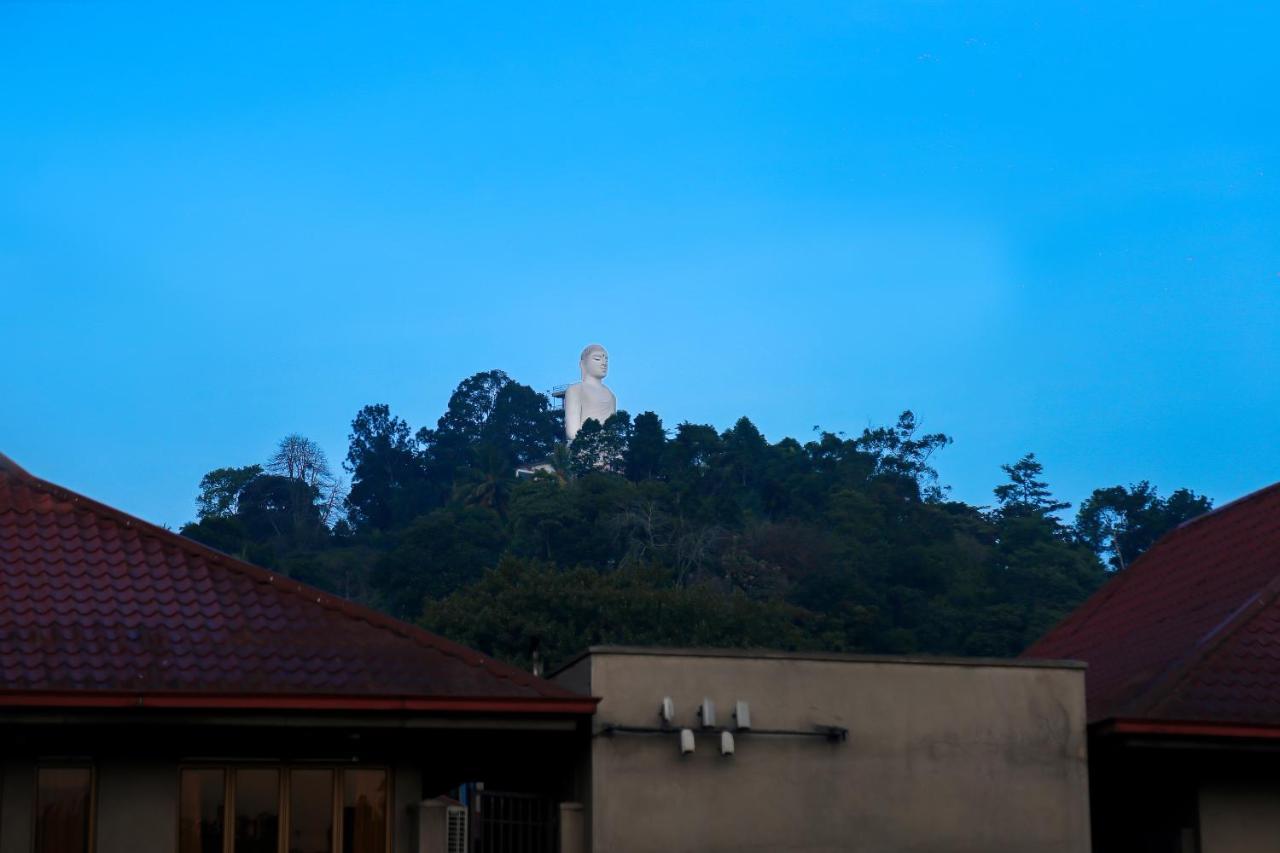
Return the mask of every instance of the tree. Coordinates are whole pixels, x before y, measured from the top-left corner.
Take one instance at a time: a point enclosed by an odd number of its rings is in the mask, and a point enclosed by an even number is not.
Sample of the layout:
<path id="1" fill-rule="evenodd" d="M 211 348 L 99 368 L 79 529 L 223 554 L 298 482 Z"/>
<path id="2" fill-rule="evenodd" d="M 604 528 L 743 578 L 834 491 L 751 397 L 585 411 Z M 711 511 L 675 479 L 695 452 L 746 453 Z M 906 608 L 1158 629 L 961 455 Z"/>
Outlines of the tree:
<path id="1" fill-rule="evenodd" d="M 292 433 L 281 439 L 274 454 L 267 461 L 266 470 L 271 473 L 301 482 L 323 492 L 332 480 L 332 475 L 325 452 L 313 441 L 297 433 Z"/>
<path id="2" fill-rule="evenodd" d="M 473 464 L 456 475 L 453 498 L 464 505 L 481 506 L 497 512 L 501 516 L 505 518 L 511 489 L 514 484 L 509 458 L 496 446 L 485 442 L 472 450 Z"/>
<path id="3" fill-rule="evenodd" d="M 627 478 L 637 481 L 655 478 L 659 473 L 667 440 L 666 434 L 658 415 L 650 411 L 639 414 L 634 420 L 631 437 L 624 459 L 624 467 Z"/>
<path id="4" fill-rule="evenodd" d="M 583 520 L 569 490 L 569 484 L 550 477 L 539 476 L 517 484 L 513 490 L 510 505 L 510 524 L 513 553 L 547 561 L 562 561 L 568 556 L 571 543 L 585 535 Z"/>
<path id="5" fill-rule="evenodd" d="M 1006 466 L 995 512 L 948 499 L 933 464 L 950 437 L 925 431 L 909 409 L 890 426 L 865 429 L 857 438 L 820 430 L 803 442 L 788 437 L 771 444 L 747 417 L 726 429 L 685 422 L 668 435 L 657 413 L 587 423 L 571 446 L 563 443 L 547 398 L 499 371 L 486 371 L 460 381 L 435 427 L 416 432 L 385 405 L 365 406 L 353 420 L 344 468 L 352 475 L 345 519 L 332 512 L 333 489 L 322 449 L 301 435 L 287 435 L 264 465 L 212 470 L 201 480 L 197 520 L 181 531 L 212 546 L 410 619 L 426 611 L 431 625 L 503 655 L 524 656 L 529 640 L 540 635 L 551 656 L 598 641 L 810 647 L 852 651 L 1013 654 L 1093 591 L 1106 575 L 1094 549 L 1124 566 L 1168 528 L 1208 508 L 1208 500 L 1182 489 L 1162 500 L 1148 484 L 1100 490 L 1082 506 L 1073 531 L 1054 515 L 1068 505 L 1053 497 L 1034 454 Z M 551 470 L 517 481 L 513 468 L 551 458 Z"/>
<path id="6" fill-rule="evenodd" d="M 311 520 L 318 526 L 319 520 L 309 494 L 295 488 L 296 483 L 285 477 L 269 474 L 262 474 L 250 481 L 242 491 L 238 504 L 237 517 L 243 522 L 248 538 L 261 542 L 275 539 L 294 541 L 295 527 L 298 517 L 306 518 L 306 512 L 309 507 L 312 511 Z"/>
<path id="7" fill-rule="evenodd" d="M 295 522 L 299 525 L 306 523 L 305 515 L 311 514 L 303 509 L 308 502 L 319 511 L 321 524 L 328 527 L 335 521 L 342 499 L 342 482 L 332 474 L 325 452 L 315 442 L 297 433 L 292 433 L 281 439 L 274 454 L 267 461 L 266 470 L 272 474 L 283 477 L 293 484 L 295 492 L 293 499 L 296 515 Z"/>
<path id="8" fill-rule="evenodd" d="M 563 661 L 589 645 L 605 643 L 681 646 L 800 648 L 808 646 L 804 612 L 778 602 L 757 602 L 739 594 L 727 594 L 710 587 L 675 587 L 660 568 L 636 567 L 603 574 L 586 567 L 564 571 L 550 564 L 507 558 L 476 583 L 443 600 L 427 602 L 423 625 L 516 665 L 524 665 L 535 638 L 548 661 Z"/>
<path id="9" fill-rule="evenodd" d="M 418 437 L 425 450 L 432 478 L 447 490 L 452 489 L 460 474 L 473 467 L 477 460 L 492 461 L 497 453 L 505 460 L 507 477 L 515 466 L 529 464 L 547 459 L 553 452 L 560 431 L 547 397 L 513 380 L 500 370 L 491 370 L 473 375 L 462 381 L 452 393 L 446 410 L 433 430 L 420 430 Z"/>
<path id="10" fill-rule="evenodd" d="M 624 469 L 632 428 L 629 413 L 619 410 L 602 424 L 589 417 L 583 424 L 570 446 L 570 469 L 574 475 L 580 477 L 594 471 L 621 473 Z"/>
<path id="11" fill-rule="evenodd" d="M 1015 646 L 1006 648 L 1004 655 L 1016 654 L 1048 630 L 1094 591 L 1105 579 L 1105 571 L 1098 557 L 1086 546 L 1061 535 L 1060 527 L 1052 516 L 1023 513 L 1000 517 L 998 534 L 999 540 L 993 554 L 992 603 L 1012 605 L 1022 614 L 1022 629 Z"/>
<path id="12" fill-rule="evenodd" d="M 200 519 L 230 517 L 236 514 L 240 494 L 246 484 L 262 473 L 263 469 L 260 465 L 251 465 L 237 468 L 233 467 L 219 468 L 209 472 L 202 477 L 199 487 L 200 492 L 197 498 L 197 514 Z"/>
<path id="13" fill-rule="evenodd" d="M 243 526 L 239 519 L 234 516 L 211 515 L 194 522 L 189 522 L 180 527 L 180 534 L 207 546 L 242 559 L 253 561 L 249 553 L 250 543 Z"/>
<path id="14" fill-rule="evenodd" d="M 1123 570 L 1166 533 L 1186 521 L 1212 509 L 1212 500 L 1183 488 L 1172 493 L 1168 499 L 1161 499 L 1155 487 L 1145 480 L 1126 488 L 1120 485 L 1095 490 L 1081 505 L 1077 515 L 1075 527 L 1078 536 L 1114 570 Z"/>
<path id="15" fill-rule="evenodd" d="M 438 421 L 435 430 L 420 430 L 419 439 L 427 449 L 436 478 L 450 480 L 453 473 L 469 465 L 473 448 L 484 438 L 484 432 L 502 391 L 512 382 L 502 370 L 492 370 L 475 374 L 461 381 L 451 395 L 445 412 Z"/>
<path id="16" fill-rule="evenodd" d="M 429 495 L 420 456 L 420 447 L 405 421 L 391 415 L 388 405 L 378 404 L 363 407 L 352 422 L 349 448 L 344 467 L 352 474 L 352 484 L 346 500 L 347 511 L 358 530 L 387 530 L 414 517 L 429 505 Z"/>
<path id="17" fill-rule="evenodd" d="M 473 506 L 437 509 L 419 518 L 405 530 L 398 545 L 376 561 L 370 583 L 378 594 L 383 608 L 398 618 L 412 621 L 420 617 L 425 600 L 446 597 L 478 579 L 483 571 L 495 565 L 506 544 L 505 525 L 491 509 Z"/>
<path id="18" fill-rule="evenodd" d="M 1043 466 L 1035 457 L 1035 453 L 1027 453 L 1017 462 L 1000 466 L 1009 478 L 1009 482 L 998 486 L 993 491 L 1000 505 L 1000 512 L 1006 515 L 1029 515 L 1046 516 L 1071 507 L 1071 503 L 1054 500 L 1047 483 L 1040 479 L 1043 473 Z"/>
<path id="19" fill-rule="evenodd" d="M 435 433 L 437 439 L 454 436 L 460 437 L 464 445 L 474 444 L 480 439 L 497 405 L 501 392 L 513 382 L 506 373 L 500 370 L 491 370 L 474 374 L 460 382 L 451 395 L 445 413 L 439 420 Z"/>
<path id="20" fill-rule="evenodd" d="M 202 493 L 198 501 L 202 510 L 199 521 L 182 526 L 182 534 L 215 548 L 264 565 L 273 565 L 279 554 L 320 545 L 328 534 L 321 514 L 324 508 L 315 489 L 300 481 L 262 471 L 257 465 L 238 469 L 218 469 L 207 474 L 201 481 Z"/>
<path id="21" fill-rule="evenodd" d="M 943 433 L 918 435 L 919 423 L 911 409 L 900 414 L 895 426 L 866 429 L 856 441 L 857 450 L 872 454 L 875 459 L 875 472 L 878 476 L 896 478 L 905 483 L 909 483 L 919 496 L 934 501 L 942 500 L 946 490 L 938 484 L 938 473 L 930 464 L 931 456 L 954 441 Z"/>
<path id="22" fill-rule="evenodd" d="M 738 419 L 734 426 L 722 434 L 721 443 L 723 450 L 722 460 L 725 472 L 732 480 L 735 486 L 744 489 L 752 487 L 763 470 L 765 457 L 768 450 L 768 443 L 755 425 L 745 416 Z"/>
<path id="23" fill-rule="evenodd" d="M 482 428 L 482 441 L 495 447 L 515 465 L 525 465 L 545 460 L 550 456 L 560 435 L 560 428 L 552 414 L 547 397 L 520 383 L 510 382 L 498 392 L 491 414 Z"/>
<path id="24" fill-rule="evenodd" d="M 667 444 L 667 457 L 665 461 L 668 474 L 694 478 L 703 476 L 713 468 L 723 449 L 721 437 L 713 427 L 685 422 L 677 425 L 675 437 Z"/>

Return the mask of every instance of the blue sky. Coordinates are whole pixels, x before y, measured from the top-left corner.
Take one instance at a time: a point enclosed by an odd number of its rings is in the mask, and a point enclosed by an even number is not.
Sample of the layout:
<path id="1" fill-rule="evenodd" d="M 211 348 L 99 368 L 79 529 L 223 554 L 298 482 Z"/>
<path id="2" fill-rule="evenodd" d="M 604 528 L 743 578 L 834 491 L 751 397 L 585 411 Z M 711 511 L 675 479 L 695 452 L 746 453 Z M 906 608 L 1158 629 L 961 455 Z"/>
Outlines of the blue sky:
<path id="1" fill-rule="evenodd" d="M 138 4 L 0 1 L 0 332 L 10 362 L 0 376 L 0 449 L 36 474 L 174 527 L 193 516 L 196 483 L 209 468 L 261 461 L 288 431 L 312 436 L 339 462 L 351 418 L 364 403 L 385 402 L 416 427 L 434 422 L 458 379 L 494 366 L 539 389 L 574 379 L 581 346 L 597 339 L 611 349 L 611 383 L 623 408 L 725 427 L 746 413 L 773 439 L 889 423 L 905 407 L 957 440 L 937 461 L 956 497 L 987 504 L 1003 463 L 1035 450 L 1058 494 L 1077 503 L 1095 487 L 1148 479 L 1166 491 L 1186 485 L 1221 502 L 1280 479 L 1280 240 L 1280 67 L 1273 48 L 1280 17 L 1265 4 L 965 3 L 327 4 Z"/>

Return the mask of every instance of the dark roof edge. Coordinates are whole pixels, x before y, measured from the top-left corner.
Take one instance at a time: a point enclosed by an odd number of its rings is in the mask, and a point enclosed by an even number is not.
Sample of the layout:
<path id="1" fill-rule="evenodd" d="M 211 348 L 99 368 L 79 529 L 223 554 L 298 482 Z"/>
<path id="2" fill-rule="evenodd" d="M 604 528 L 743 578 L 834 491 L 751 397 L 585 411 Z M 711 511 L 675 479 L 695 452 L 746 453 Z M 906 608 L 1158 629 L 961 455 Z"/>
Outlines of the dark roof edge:
<path id="1" fill-rule="evenodd" d="M 300 694 L 231 694 L 227 693 L 95 691 L 0 691 L 0 708 L 172 709 L 218 711 L 274 711 L 439 712 L 478 712 L 528 714 L 593 714 L 600 699 L 586 696 L 525 696 L 491 697 L 387 695 Z"/>
<path id="2" fill-rule="evenodd" d="M 0 452 L 0 471 L 6 470 L 17 475 L 33 479 L 29 473 L 11 458 Z"/>
<path id="3" fill-rule="evenodd" d="M 1087 665 L 1082 661 L 1026 658 L 996 658 L 922 655 L 884 655 L 813 651 L 796 652 L 764 649 L 708 648 L 683 648 L 612 645 L 590 646 L 548 673 L 548 677 L 553 677 L 590 656 L 599 655 L 765 659 L 879 664 L 927 665 L 1085 670 Z"/>
<path id="4" fill-rule="evenodd" d="M 1273 725 L 1208 721 L 1160 720 L 1109 717 L 1090 723 L 1088 729 L 1091 735 L 1099 737 L 1133 735 L 1176 737 L 1200 737 L 1258 739 L 1280 739 L 1280 725 Z"/>
<path id="5" fill-rule="evenodd" d="M 562 687 L 425 630 L 293 579 L 248 563 L 176 532 L 151 523 L 111 506 L 30 474 L 7 457 L 1 457 L 0 470 L 23 480 L 32 487 L 114 519 L 127 528 L 133 528 L 247 576 L 256 581 L 388 631 L 474 666 L 483 667 L 493 675 L 530 688 L 544 695 L 576 695 Z"/>

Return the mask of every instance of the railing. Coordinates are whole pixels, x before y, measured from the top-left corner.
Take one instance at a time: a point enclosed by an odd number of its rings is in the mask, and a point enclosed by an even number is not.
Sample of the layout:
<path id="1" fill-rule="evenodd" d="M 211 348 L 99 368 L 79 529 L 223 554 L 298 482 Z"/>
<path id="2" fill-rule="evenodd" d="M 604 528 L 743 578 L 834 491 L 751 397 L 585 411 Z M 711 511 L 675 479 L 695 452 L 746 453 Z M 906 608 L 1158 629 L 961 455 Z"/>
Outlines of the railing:
<path id="1" fill-rule="evenodd" d="M 544 393 L 550 398 L 553 410 L 560 410 L 563 406 L 566 393 L 569 384 L 563 384 L 554 386 Z"/>
<path id="2" fill-rule="evenodd" d="M 557 803 L 550 798 L 536 794 L 486 791 L 478 792 L 474 815 L 474 853 L 558 853 L 559 812 Z"/>

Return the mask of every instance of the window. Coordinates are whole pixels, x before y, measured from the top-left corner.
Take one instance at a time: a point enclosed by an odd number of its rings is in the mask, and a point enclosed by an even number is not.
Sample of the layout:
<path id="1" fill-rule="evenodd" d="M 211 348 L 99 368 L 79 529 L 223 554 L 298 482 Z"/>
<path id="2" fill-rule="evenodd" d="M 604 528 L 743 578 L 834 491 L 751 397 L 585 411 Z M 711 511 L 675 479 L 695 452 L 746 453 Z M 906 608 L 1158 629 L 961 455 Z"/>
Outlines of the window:
<path id="1" fill-rule="evenodd" d="M 281 848 L 291 853 L 387 853 L 389 840 L 388 803 L 389 774 L 382 768 L 241 766 L 233 767 L 197 767 L 181 770 L 178 853 L 277 853 Z"/>
<path id="2" fill-rule="evenodd" d="M 334 793 L 334 771 L 326 769 L 294 769 L 290 773 L 289 830 L 288 853 L 333 853 Z"/>
<path id="3" fill-rule="evenodd" d="M 182 771 L 180 788 L 179 853 L 223 853 L 225 785 L 225 775 L 223 769 L 189 769 Z"/>
<path id="4" fill-rule="evenodd" d="M 41 767 L 37 772 L 35 831 L 35 853 L 89 853 L 91 835 L 92 769 L 85 767 Z"/>
<path id="5" fill-rule="evenodd" d="M 280 772 L 276 769 L 238 769 L 234 774 L 235 792 L 235 822 L 234 853 L 277 853 L 280 824 Z"/>
<path id="6" fill-rule="evenodd" d="M 386 808 L 386 772 L 378 770 L 359 770 L 349 769 L 344 771 L 343 844 L 342 853 L 374 853 L 383 850 L 387 833 Z"/>

